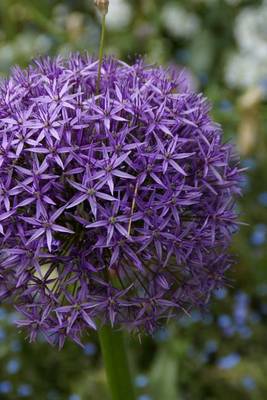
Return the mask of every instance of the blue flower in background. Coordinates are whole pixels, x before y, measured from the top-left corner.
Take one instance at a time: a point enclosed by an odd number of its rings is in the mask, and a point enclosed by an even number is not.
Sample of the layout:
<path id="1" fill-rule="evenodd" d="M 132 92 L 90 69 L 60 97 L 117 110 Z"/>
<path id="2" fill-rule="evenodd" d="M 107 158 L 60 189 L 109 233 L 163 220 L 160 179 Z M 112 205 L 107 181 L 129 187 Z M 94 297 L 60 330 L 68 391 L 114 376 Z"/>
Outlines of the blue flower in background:
<path id="1" fill-rule="evenodd" d="M 224 329 L 229 327 L 232 326 L 233 323 L 231 317 L 229 315 L 223 314 L 218 317 L 218 325 L 222 328 Z"/>
<path id="2" fill-rule="evenodd" d="M 155 332 L 154 337 L 157 342 L 165 342 L 169 339 L 170 335 L 170 333 L 168 329 L 164 328 L 161 328 Z"/>
<path id="3" fill-rule="evenodd" d="M 19 313 L 15 312 L 10 312 L 12 313 L 9 313 L 7 317 L 7 321 L 12 325 L 15 325 L 19 318 L 20 317 Z"/>
<path id="4" fill-rule="evenodd" d="M 248 175 L 244 175 L 241 180 L 240 184 L 244 192 L 248 192 L 250 189 L 251 185 L 250 181 L 250 177 Z"/>
<path id="5" fill-rule="evenodd" d="M 84 354 L 88 356 L 92 356 L 96 354 L 97 350 L 96 345 L 93 343 L 87 342 L 89 343 L 85 343 L 84 348 Z"/>
<path id="6" fill-rule="evenodd" d="M 7 394 L 11 392 L 12 390 L 12 386 L 11 382 L 7 381 L 4 381 L 0 382 L 0 393 L 3 394 Z"/>
<path id="7" fill-rule="evenodd" d="M 218 350 L 218 343 L 215 339 L 211 339 L 206 342 L 205 348 L 205 352 L 209 354 L 214 353 Z"/>
<path id="8" fill-rule="evenodd" d="M 68 400 L 81 400 L 81 397 L 80 396 L 76 394 L 73 394 L 69 396 Z"/>
<path id="9" fill-rule="evenodd" d="M 152 398 L 150 396 L 146 395 L 142 395 L 138 397 L 138 400 L 152 400 Z"/>
<path id="10" fill-rule="evenodd" d="M 249 391 L 253 391 L 256 387 L 256 383 L 254 379 L 255 378 L 253 378 L 249 376 L 245 376 L 241 381 L 241 383 L 244 388 Z"/>
<path id="11" fill-rule="evenodd" d="M 31 396 L 33 391 L 31 385 L 27 384 L 22 384 L 18 387 L 17 391 L 18 395 L 22 397 L 27 397 Z"/>
<path id="12" fill-rule="evenodd" d="M 267 192 L 263 192 L 259 194 L 258 199 L 259 204 L 263 206 L 267 207 Z"/>
<path id="13" fill-rule="evenodd" d="M 256 288 L 257 295 L 258 293 L 261 296 L 267 296 L 267 283 L 260 283 L 262 284 L 258 284 Z"/>
<path id="14" fill-rule="evenodd" d="M 147 386 L 149 381 L 147 376 L 143 375 L 138 375 L 135 380 L 135 383 L 136 387 L 141 388 L 143 388 Z"/>
<path id="15" fill-rule="evenodd" d="M 266 98 L 267 92 L 267 79 L 265 78 L 266 79 L 261 79 L 259 83 L 260 87 L 263 92 Z"/>
<path id="16" fill-rule="evenodd" d="M 207 85 L 209 81 L 209 77 L 208 76 L 205 72 L 202 72 L 198 74 L 198 78 L 201 84 L 201 85 L 205 86 Z"/>
<path id="17" fill-rule="evenodd" d="M 193 322 L 199 322 L 201 319 L 201 313 L 197 310 L 193 310 L 191 313 L 191 318 Z"/>
<path id="18" fill-rule="evenodd" d="M 233 110 L 233 106 L 232 102 L 227 99 L 223 99 L 219 104 L 219 107 L 220 111 L 225 112 L 229 112 Z"/>
<path id="19" fill-rule="evenodd" d="M 1 308 L 0 309 L 0 320 L 5 320 L 6 318 L 7 313 L 5 309 Z"/>
<path id="20" fill-rule="evenodd" d="M 19 371 L 20 367 L 21 366 L 19 361 L 16 359 L 12 359 L 9 361 L 8 362 L 6 366 L 6 369 L 9 374 L 15 374 Z"/>
<path id="21" fill-rule="evenodd" d="M 214 296 L 218 299 L 220 300 L 225 299 L 228 293 L 227 289 L 225 288 L 221 288 L 219 289 L 214 292 Z"/>
<path id="22" fill-rule="evenodd" d="M 247 294 L 243 292 L 239 292 L 235 297 L 234 312 L 233 311 L 235 322 L 239 325 L 241 325 L 245 323 L 247 318 L 248 312 L 249 298 Z"/>
<path id="23" fill-rule="evenodd" d="M 234 367 L 239 364 L 240 360 L 241 359 L 239 354 L 235 353 L 232 353 L 228 355 L 220 358 L 217 363 L 217 366 L 221 369 L 230 369 Z"/>
<path id="24" fill-rule="evenodd" d="M 255 227 L 250 239 L 251 244 L 255 246 L 259 246 L 263 245 L 266 241 L 266 239 L 267 229 L 265 224 L 257 224 Z"/>
<path id="25" fill-rule="evenodd" d="M 257 166 L 256 160 L 251 158 L 248 158 L 241 161 L 241 163 L 242 167 L 247 168 L 250 170 L 254 170 Z"/>
<path id="26" fill-rule="evenodd" d="M 0 341 L 4 341 L 6 338 L 6 333 L 4 329 L 0 327 Z"/>
<path id="27" fill-rule="evenodd" d="M 244 339 L 248 339 L 252 336 L 252 332 L 251 328 L 250 328 L 246 326 L 240 326 L 242 327 L 238 327 L 237 330 L 240 336 Z"/>

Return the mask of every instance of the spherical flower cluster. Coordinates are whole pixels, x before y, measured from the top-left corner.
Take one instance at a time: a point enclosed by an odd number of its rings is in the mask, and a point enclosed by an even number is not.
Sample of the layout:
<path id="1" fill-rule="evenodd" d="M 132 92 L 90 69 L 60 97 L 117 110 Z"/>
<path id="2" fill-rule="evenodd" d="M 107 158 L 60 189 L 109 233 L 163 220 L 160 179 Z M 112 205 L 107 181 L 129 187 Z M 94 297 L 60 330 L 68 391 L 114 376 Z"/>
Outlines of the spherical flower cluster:
<path id="1" fill-rule="evenodd" d="M 224 285 L 224 274 L 231 262 L 226 251 L 237 224 L 233 198 L 240 193 L 238 160 L 230 144 L 222 144 L 221 129 L 210 119 L 208 103 L 202 96 L 191 91 L 181 73 L 143 64 L 140 60 L 131 66 L 112 58 L 105 59 L 101 71 L 100 92 L 96 94 L 98 61 L 87 56 L 75 55 L 64 61 L 59 58 L 38 60 L 25 71 L 15 67 L 9 79 L 1 81 L 0 89 L 0 300 L 9 299 L 24 317 L 17 324 L 28 328 L 31 341 L 41 332 L 50 343 L 62 346 L 67 336 L 78 342 L 87 328 L 96 329 L 106 323 L 135 332 L 152 332 L 163 320 L 206 304 L 213 290 Z"/>

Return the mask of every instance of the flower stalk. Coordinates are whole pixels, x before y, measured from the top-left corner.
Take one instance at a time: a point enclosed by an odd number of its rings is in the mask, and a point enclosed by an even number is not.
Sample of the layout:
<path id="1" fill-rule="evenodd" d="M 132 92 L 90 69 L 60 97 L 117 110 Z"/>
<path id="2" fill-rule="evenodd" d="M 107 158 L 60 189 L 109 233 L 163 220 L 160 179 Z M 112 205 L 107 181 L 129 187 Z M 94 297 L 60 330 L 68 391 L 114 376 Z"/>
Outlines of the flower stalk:
<path id="1" fill-rule="evenodd" d="M 101 19 L 102 17 L 101 24 L 101 36 L 99 50 L 99 57 L 98 72 L 96 86 L 96 94 L 98 95 L 100 90 L 101 70 L 103 60 L 104 46 L 105 39 L 106 25 L 106 16 L 108 12 L 109 2 L 108 0 L 95 0 L 95 3 L 101 14 Z"/>
<path id="2" fill-rule="evenodd" d="M 135 400 L 134 388 L 133 386 L 129 364 L 127 351 L 124 336 L 122 331 L 118 331 L 109 326 L 104 326 L 99 332 L 99 336 L 102 353 L 104 361 L 107 379 L 111 392 L 112 400 Z"/>
<path id="3" fill-rule="evenodd" d="M 111 392 L 112 400 L 135 400 L 134 389 L 130 370 L 129 366 L 128 357 L 124 335 L 122 331 L 117 331 L 110 326 L 106 325 L 99 332 L 99 338 L 102 354 L 104 361 L 106 374 L 109 387 Z M 95 3 L 101 14 L 102 21 L 101 26 L 101 36 L 99 50 L 99 60 L 96 87 L 96 95 L 98 95 L 100 91 L 101 74 L 101 70 L 103 59 L 106 26 L 106 16 L 108 11 L 109 1 L 107 0 L 95 0 Z"/>

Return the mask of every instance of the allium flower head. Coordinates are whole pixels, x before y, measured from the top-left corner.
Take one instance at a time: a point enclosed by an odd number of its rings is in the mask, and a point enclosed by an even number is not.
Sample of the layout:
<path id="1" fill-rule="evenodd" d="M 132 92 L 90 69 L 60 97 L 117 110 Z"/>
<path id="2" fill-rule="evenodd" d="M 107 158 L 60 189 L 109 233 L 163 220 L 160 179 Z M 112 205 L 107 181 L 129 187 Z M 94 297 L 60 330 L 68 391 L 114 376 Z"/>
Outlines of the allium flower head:
<path id="1" fill-rule="evenodd" d="M 213 290 L 223 286 L 225 272 L 231 263 L 226 251 L 237 225 L 233 199 L 240 193 L 238 161 L 230 144 L 222 144 L 221 128 L 210 119 L 208 102 L 201 95 L 192 92 L 182 74 L 159 67 L 146 65 L 140 60 L 131 66 L 112 58 L 105 59 L 101 72 L 100 94 L 95 96 L 98 62 L 88 56 L 74 55 L 64 61 L 59 58 L 38 60 L 25 71 L 15 67 L 9 79 L 0 82 L 0 298 L 12 301 L 24 318 L 18 322 L 20 326 L 28 327 L 31 341 L 41 332 L 49 342 L 62 346 L 67 336 L 79 343 L 84 332 L 89 328 L 95 329 L 106 324 L 136 332 L 152 332 L 165 319 L 196 307 L 206 306 Z"/>

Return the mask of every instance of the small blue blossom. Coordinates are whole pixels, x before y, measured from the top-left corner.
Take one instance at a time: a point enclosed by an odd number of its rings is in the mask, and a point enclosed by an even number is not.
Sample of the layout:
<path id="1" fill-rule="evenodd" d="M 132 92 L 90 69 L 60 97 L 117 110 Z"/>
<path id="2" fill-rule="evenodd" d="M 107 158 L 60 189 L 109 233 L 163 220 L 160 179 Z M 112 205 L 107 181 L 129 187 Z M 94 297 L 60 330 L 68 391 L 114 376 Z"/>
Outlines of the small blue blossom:
<path id="1" fill-rule="evenodd" d="M 11 392 L 12 390 L 12 386 L 11 382 L 7 381 L 1 381 L 0 384 L 0 393 L 5 394 L 7 394 Z"/>
<path id="2" fill-rule="evenodd" d="M 248 312 L 249 298 L 247 294 L 243 292 L 240 292 L 235 296 L 234 309 L 233 313 L 235 322 L 239 325 L 241 325 L 245 323 L 247 318 Z"/>
<path id="3" fill-rule="evenodd" d="M 241 181 L 240 184 L 241 188 L 242 186 L 243 192 L 248 192 L 250 190 L 251 186 L 251 180 L 249 176 L 248 175 L 244 175 L 246 176 L 243 176 Z"/>
<path id="4" fill-rule="evenodd" d="M 257 166 L 256 160 L 251 158 L 247 158 L 247 159 L 242 160 L 241 165 L 244 167 L 249 169 L 250 170 L 254 170 Z"/>
<path id="5" fill-rule="evenodd" d="M 267 207 L 267 192 L 263 192 L 259 194 L 258 199 L 259 204 L 265 207 Z"/>
<path id="6" fill-rule="evenodd" d="M 201 313 L 197 310 L 193 310 L 190 315 L 192 322 L 195 323 L 201 321 L 202 319 Z"/>
<path id="7" fill-rule="evenodd" d="M 69 400 L 81 400 L 81 397 L 77 394 L 71 394 L 68 399 Z"/>
<path id="8" fill-rule="evenodd" d="M 202 72 L 198 74 L 198 78 L 202 86 L 206 86 L 208 84 L 209 80 L 208 74 L 204 72 Z"/>
<path id="9" fill-rule="evenodd" d="M 267 93 L 267 79 L 265 78 L 264 78 L 260 80 L 259 85 L 264 94 L 264 95 L 266 99 Z"/>
<path id="10" fill-rule="evenodd" d="M 233 106 L 232 102 L 226 99 L 222 100 L 219 104 L 219 107 L 220 111 L 225 112 L 229 112 L 233 110 Z"/>
<path id="11" fill-rule="evenodd" d="M 0 341 L 4 341 L 6 338 L 6 333 L 4 329 L 0 327 Z"/>
<path id="12" fill-rule="evenodd" d="M 230 316 L 225 314 L 223 314 L 218 317 L 218 325 L 222 328 L 224 329 L 229 327 L 232 326 L 233 322 Z"/>
<path id="13" fill-rule="evenodd" d="M 245 339 L 249 339 L 252 335 L 252 331 L 250 327 L 246 326 L 242 326 L 237 328 L 237 331 L 242 338 Z"/>
<path id="14" fill-rule="evenodd" d="M 2 307 L 0 307 L 0 320 L 5 320 L 6 318 L 7 313 L 5 309 Z"/>
<path id="15" fill-rule="evenodd" d="M 259 294 L 261 296 L 267 296 L 267 283 L 261 283 L 257 285 L 256 290 L 257 294 Z"/>
<path id="16" fill-rule="evenodd" d="M 8 317 L 7 319 L 10 324 L 13 325 L 16 323 L 19 317 L 19 314 L 16 312 L 10 312 L 12 313 L 8 313 Z"/>
<path id="17" fill-rule="evenodd" d="M 235 367 L 240 361 L 240 355 L 236 353 L 232 353 L 228 355 L 220 358 L 217 363 L 217 366 L 221 369 L 230 369 Z"/>
<path id="18" fill-rule="evenodd" d="M 266 241 L 267 229 L 265 224 L 257 224 L 255 227 L 250 239 L 252 245 L 256 246 L 260 246 L 264 244 L 265 244 Z"/>
<path id="19" fill-rule="evenodd" d="M 32 395 L 33 391 L 32 387 L 30 386 L 32 385 L 26 384 L 22 384 L 18 387 L 17 391 L 18 395 L 22 397 L 28 397 Z"/>
<path id="20" fill-rule="evenodd" d="M 221 289 L 217 289 L 214 293 L 214 296 L 218 299 L 220 300 L 225 299 L 226 295 L 227 297 L 228 292 L 226 288 L 219 288 Z"/>
<path id="21" fill-rule="evenodd" d="M 170 337 L 170 332 L 169 330 L 165 328 L 160 328 L 162 329 L 157 330 L 154 335 L 155 340 L 158 342 L 166 342 Z"/>
<path id="22" fill-rule="evenodd" d="M 244 376 L 246 377 L 243 377 L 241 381 L 242 385 L 245 389 L 249 391 L 253 391 L 256 387 L 256 384 L 255 379 L 249 376 Z"/>
<path id="23" fill-rule="evenodd" d="M 209 354 L 214 353 L 218 350 L 218 342 L 214 339 L 210 339 L 212 340 L 208 340 L 205 345 L 205 352 Z"/>
<path id="24" fill-rule="evenodd" d="M 94 356 L 96 354 L 97 350 L 97 348 L 95 344 L 93 343 L 88 342 L 84 344 L 84 346 L 83 350 L 85 355 L 90 356 Z"/>
<path id="25" fill-rule="evenodd" d="M 143 394 L 143 395 L 140 396 L 136 399 L 139 400 L 153 400 L 152 397 L 151 397 L 148 395 Z"/>
<path id="26" fill-rule="evenodd" d="M 6 366 L 6 369 L 9 374 L 15 374 L 19 371 L 21 364 L 20 366 L 20 361 L 16 359 L 12 359 L 10 360 L 9 360 Z"/>
<path id="27" fill-rule="evenodd" d="M 147 386 L 149 381 L 147 376 L 143 375 L 138 375 L 135 379 L 135 383 L 136 387 L 141 388 L 143 388 Z"/>

